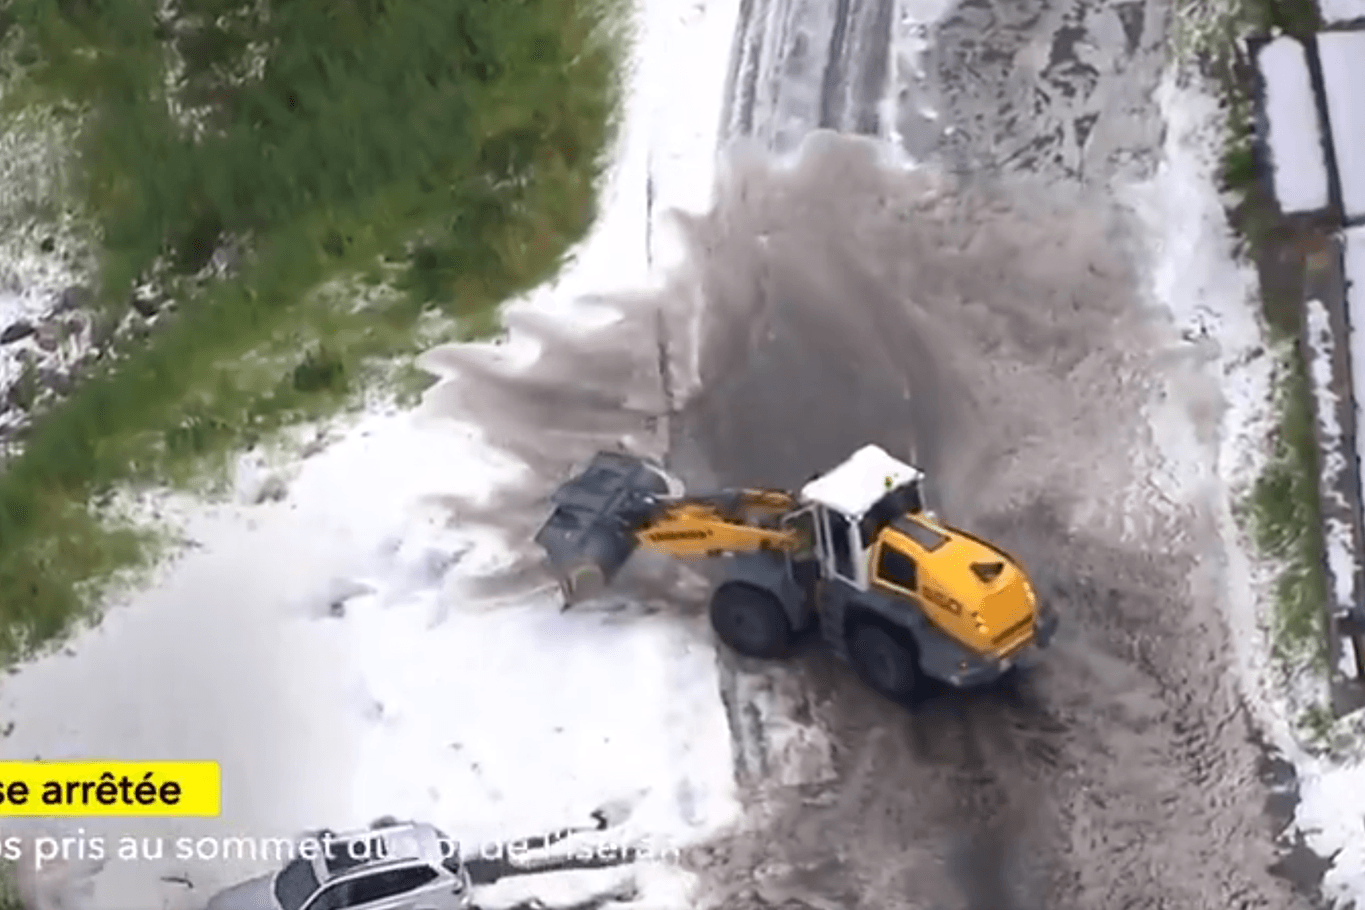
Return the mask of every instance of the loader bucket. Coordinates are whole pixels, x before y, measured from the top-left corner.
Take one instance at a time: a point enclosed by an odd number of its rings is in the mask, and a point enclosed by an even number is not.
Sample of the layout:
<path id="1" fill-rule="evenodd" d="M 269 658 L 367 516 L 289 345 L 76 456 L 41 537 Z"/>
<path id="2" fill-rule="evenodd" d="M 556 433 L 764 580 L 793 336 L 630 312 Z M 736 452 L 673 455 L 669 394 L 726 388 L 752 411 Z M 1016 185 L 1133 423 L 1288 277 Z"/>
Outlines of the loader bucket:
<path id="1" fill-rule="evenodd" d="M 640 458 L 616 452 L 599 452 L 583 471 L 565 483 L 551 496 L 553 511 L 533 539 L 545 552 L 564 594 L 566 606 L 599 595 L 612 581 L 638 545 L 634 533 L 653 512 L 661 497 L 669 493 L 668 483 L 657 469 Z"/>

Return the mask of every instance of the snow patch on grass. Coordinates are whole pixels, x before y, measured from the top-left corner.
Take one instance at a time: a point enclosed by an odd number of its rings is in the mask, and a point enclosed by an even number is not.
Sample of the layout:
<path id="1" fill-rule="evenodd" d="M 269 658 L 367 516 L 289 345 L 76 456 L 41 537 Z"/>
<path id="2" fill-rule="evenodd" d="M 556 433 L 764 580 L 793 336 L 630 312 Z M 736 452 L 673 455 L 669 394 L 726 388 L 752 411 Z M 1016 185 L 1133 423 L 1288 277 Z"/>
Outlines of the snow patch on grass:
<path id="1" fill-rule="evenodd" d="M 93 264 L 88 221 L 69 202 L 67 165 L 74 124 L 50 109 L 32 108 L 10 116 L 0 130 L 0 332 L 25 322 L 36 328 L 62 301 L 62 292 L 78 284 L 91 273 Z M 39 369 L 66 369 L 90 347 L 89 322 L 85 321 L 59 334 L 33 334 L 0 346 L 0 394 L 27 372 L 34 375 Z M 14 419 L 4 401 L 0 401 L 0 430 Z"/>
<path id="2" fill-rule="evenodd" d="M 1353 511 L 1341 489 L 1343 472 L 1347 470 L 1345 438 L 1338 416 L 1339 398 L 1333 387 L 1333 363 L 1335 344 L 1329 313 L 1321 301 L 1314 299 L 1306 303 L 1306 333 L 1311 355 L 1309 367 L 1320 445 L 1320 489 L 1331 504 L 1347 515 Z M 1324 533 L 1327 561 L 1334 607 L 1339 611 L 1350 610 L 1355 602 L 1355 583 L 1357 568 L 1355 537 L 1352 526 L 1340 517 L 1332 516 L 1324 520 Z M 1343 644 L 1337 669 L 1347 677 L 1355 675 L 1354 656 L 1348 639 Z"/>
<path id="3" fill-rule="evenodd" d="M 1349 505 L 1338 487 L 1339 478 L 1348 465 L 1342 451 L 1344 435 L 1338 419 L 1339 398 L 1332 386 L 1332 366 L 1335 344 L 1328 311 L 1321 301 L 1315 299 L 1306 302 L 1306 317 L 1307 339 L 1313 354 L 1310 370 L 1318 422 L 1325 448 L 1321 477 L 1322 488 L 1333 503 L 1347 510 Z M 1334 574 L 1334 601 L 1338 606 L 1347 607 L 1353 603 L 1353 583 L 1354 557 L 1350 557 L 1349 571 Z"/>

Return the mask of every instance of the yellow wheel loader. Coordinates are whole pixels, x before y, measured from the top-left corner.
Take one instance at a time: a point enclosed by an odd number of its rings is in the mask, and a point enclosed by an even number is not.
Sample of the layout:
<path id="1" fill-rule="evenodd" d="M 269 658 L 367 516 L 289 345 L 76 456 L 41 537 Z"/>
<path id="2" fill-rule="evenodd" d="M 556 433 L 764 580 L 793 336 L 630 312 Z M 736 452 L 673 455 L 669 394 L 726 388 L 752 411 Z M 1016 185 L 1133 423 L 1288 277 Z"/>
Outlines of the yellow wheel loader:
<path id="1" fill-rule="evenodd" d="M 735 652 L 750 657 L 779 658 L 787 654 L 797 634 L 811 628 L 871 686 L 895 700 L 910 696 L 926 676 L 963 688 L 998 679 L 1029 647 L 1046 647 L 1057 627 L 1057 615 L 1040 604 L 1024 568 L 1001 548 L 941 522 L 924 507 L 922 471 L 869 444 L 794 494 L 776 490 L 738 489 L 691 496 L 657 464 L 627 454 L 603 451 L 552 496 L 553 511 L 535 537 L 560 581 L 567 606 L 600 595 L 640 546 L 681 558 L 715 558 L 724 561 L 724 578 L 713 591 L 709 616 L 718 639 Z"/>

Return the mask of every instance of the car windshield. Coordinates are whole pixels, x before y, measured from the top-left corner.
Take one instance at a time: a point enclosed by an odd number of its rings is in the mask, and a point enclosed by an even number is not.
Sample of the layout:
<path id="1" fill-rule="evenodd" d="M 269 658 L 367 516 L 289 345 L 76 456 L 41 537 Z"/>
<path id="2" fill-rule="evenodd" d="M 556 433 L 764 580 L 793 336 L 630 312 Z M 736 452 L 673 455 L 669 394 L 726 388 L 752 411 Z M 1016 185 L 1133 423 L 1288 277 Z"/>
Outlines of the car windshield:
<path id="1" fill-rule="evenodd" d="M 291 861 L 277 874 L 274 884 L 275 897 L 282 910 L 299 910 L 319 886 L 310 862 L 301 858 L 296 858 Z"/>

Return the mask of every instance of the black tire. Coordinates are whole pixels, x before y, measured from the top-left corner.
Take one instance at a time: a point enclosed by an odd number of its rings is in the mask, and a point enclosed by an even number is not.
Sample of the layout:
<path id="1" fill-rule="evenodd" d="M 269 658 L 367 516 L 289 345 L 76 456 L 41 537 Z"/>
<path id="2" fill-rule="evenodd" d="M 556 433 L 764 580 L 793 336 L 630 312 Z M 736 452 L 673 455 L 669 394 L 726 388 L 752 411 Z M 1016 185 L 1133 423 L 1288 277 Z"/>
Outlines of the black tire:
<path id="1" fill-rule="evenodd" d="M 913 647 L 903 643 L 889 631 L 876 624 L 862 622 L 853 627 L 849 642 L 850 657 L 856 672 L 870 686 L 883 695 L 897 701 L 909 700 L 919 688 L 920 674 L 917 655 Z"/>
<path id="2" fill-rule="evenodd" d="M 712 627 L 722 643 L 742 656 L 766 659 L 780 658 L 788 654 L 792 644 L 793 631 L 782 605 L 773 594 L 752 585 L 732 582 L 721 586 L 712 597 L 710 611 Z"/>

